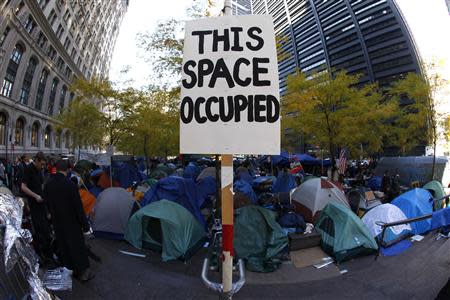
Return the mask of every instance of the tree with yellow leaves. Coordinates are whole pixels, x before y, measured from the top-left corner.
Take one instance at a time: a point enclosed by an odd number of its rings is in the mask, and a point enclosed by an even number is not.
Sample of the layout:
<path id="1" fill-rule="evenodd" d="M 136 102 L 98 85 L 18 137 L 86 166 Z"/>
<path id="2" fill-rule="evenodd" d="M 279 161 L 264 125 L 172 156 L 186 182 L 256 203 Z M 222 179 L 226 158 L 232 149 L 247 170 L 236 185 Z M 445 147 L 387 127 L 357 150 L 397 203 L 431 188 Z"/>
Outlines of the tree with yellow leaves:
<path id="1" fill-rule="evenodd" d="M 433 160 L 431 176 L 430 180 L 433 180 L 435 175 L 436 149 L 438 140 L 443 131 L 439 129 L 445 127 L 445 122 L 447 115 L 439 110 L 440 100 L 438 94 L 447 83 L 439 74 L 437 63 L 431 63 L 423 66 L 423 75 L 414 73 L 408 73 L 405 78 L 392 84 L 389 94 L 399 103 L 397 116 L 393 133 L 395 140 L 403 153 L 417 145 L 420 141 L 425 142 L 433 147 Z"/>
<path id="2" fill-rule="evenodd" d="M 366 151 L 370 153 L 378 151 L 382 148 L 388 119 L 392 117 L 393 112 L 395 111 L 394 104 L 382 101 L 382 96 L 379 92 L 376 84 L 359 85 L 359 75 L 347 75 L 343 70 L 333 76 L 325 71 L 308 76 L 300 72 L 289 76 L 287 94 L 283 100 L 283 109 L 282 128 L 297 134 L 303 134 L 306 138 L 306 142 L 328 149 L 332 162 L 333 170 L 335 165 L 335 158 L 338 148 L 347 148 L 354 157 L 359 151 L 361 144 L 365 145 Z"/>

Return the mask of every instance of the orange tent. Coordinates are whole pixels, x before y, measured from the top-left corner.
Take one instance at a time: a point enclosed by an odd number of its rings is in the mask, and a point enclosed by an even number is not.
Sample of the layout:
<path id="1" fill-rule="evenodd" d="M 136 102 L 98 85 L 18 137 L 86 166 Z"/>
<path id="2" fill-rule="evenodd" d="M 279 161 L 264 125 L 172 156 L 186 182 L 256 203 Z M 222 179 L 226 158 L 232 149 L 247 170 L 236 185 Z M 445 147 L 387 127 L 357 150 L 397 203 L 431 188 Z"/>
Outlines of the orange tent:
<path id="1" fill-rule="evenodd" d="M 95 196 L 88 191 L 84 189 L 80 188 L 79 191 L 82 202 L 84 213 L 85 211 L 86 216 L 88 216 L 91 214 L 95 204 L 96 199 Z"/>

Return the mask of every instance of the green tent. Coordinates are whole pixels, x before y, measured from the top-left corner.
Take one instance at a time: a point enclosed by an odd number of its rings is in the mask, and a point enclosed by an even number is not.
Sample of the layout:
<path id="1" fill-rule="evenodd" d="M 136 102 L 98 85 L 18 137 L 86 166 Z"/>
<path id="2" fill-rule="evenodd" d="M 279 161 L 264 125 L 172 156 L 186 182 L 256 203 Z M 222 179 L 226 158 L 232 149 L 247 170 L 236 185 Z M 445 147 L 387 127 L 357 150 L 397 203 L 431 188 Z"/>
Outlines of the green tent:
<path id="1" fill-rule="evenodd" d="M 274 258 L 280 251 L 288 245 L 288 239 L 281 227 L 276 221 L 276 214 L 272 211 L 259 206 L 249 205 L 236 210 L 234 225 L 234 246 L 237 256 L 245 260 L 247 269 L 257 272 L 271 272 L 277 269 L 281 262 Z"/>
<path id="2" fill-rule="evenodd" d="M 190 212 L 180 205 L 174 202 L 166 200 L 161 200 L 152 203 L 142 208 L 131 217 L 126 228 L 125 239 L 135 247 L 140 249 L 145 248 L 158 251 L 162 251 L 162 260 L 166 261 L 180 258 L 184 260 L 189 258 L 192 254 L 202 246 L 205 235 L 203 228 Z"/>
<path id="3" fill-rule="evenodd" d="M 367 228 L 361 220 L 347 207 L 339 203 L 329 203 L 322 211 L 319 219 L 315 225 L 317 230 L 321 233 L 322 243 L 322 248 L 330 255 L 334 256 L 337 262 L 347 260 L 357 256 L 374 253 L 378 248 L 377 244 Z"/>
<path id="4" fill-rule="evenodd" d="M 440 199 L 444 197 L 446 195 L 442 185 L 439 181 L 435 180 L 433 180 L 424 185 L 423 188 L 424 189 L 428 190 L 432 194 L 434 199 Z M 442 207 L 442 202 L 436 202 L 436 209 L 441 209 Z"/>

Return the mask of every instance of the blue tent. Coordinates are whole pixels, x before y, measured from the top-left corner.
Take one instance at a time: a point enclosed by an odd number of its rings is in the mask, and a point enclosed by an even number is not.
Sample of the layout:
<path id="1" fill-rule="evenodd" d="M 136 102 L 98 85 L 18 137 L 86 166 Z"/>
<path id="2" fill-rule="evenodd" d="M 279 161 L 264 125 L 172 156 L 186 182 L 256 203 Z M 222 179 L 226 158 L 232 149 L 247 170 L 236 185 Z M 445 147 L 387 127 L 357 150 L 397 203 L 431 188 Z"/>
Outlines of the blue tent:
<path id="1" fill-rule="evenodd" d="M 158 181 L 156 185 L 146 192 L 141 202 L 142 207 L 156 201 L 164 199 L 178 203 L 192 213 L 192 214 L 204 227 L 206 223 L 201 213 L 200 208 L 204 201 L 198 191 L 197 186 L 193 180 L 174 176 L 166 177 Z"/>
<path id="2" fill-rule="evenodd" d="M 119 168 L 118 170 L 114 172 L 114 179 L 118 180 L 120 182 L 120 186 L 125 189 L 131 186 L 132 186 L 133 182 L 139 182 L 143 179 L 137 167 L 127 163 L 123 163 Z"/>
<path id="3" fill-rule="evenodd" d="M 371 190 L 378 191 L 382 188 L 381 187 L 382 177 L 378 176 L 374 176 L 368 180 L 368 186 Z"/>
<path id="4" fill-rule="evenodd" d="M 443 227 L 446 232 L 450 229 L 450 207 L 446 207 L 448 208 L 441 209 L 433 213 L 431 221 L 431 226 L 433 230 L 436 229 Z"/>
<path id="5" fill-rule="evenodd" d="M 294 157 L 299 160 L 302 164 L 303 165 L 320 165 L 322 161 L 316 158 L 315 158 L 308 154 L 295 154 Z"/>
<path id="6" fill-rule="evenodd" d="M 183 174 L 183 178 L 189 178 L 195 180 L 197 178 L 201 171 L 199 167 L 193 162 L 190 162 L 188 165 L 184 170 Z"/>
<path id="7" fill-rule="evenodd" d="M 289 153 L 286 151 L 281 151 L 280 155 L 272 155 L 271 158 L 272 165 L 275 166 L 289 164 L 290 158 Z"/>
<path id="8" fill-rule="evenodd" d="M 99 195 L 103 190 L 101 187 L 95 186 L 91 188 L 90 187 L 89 192 L 92 194 L 97 198 Z"/>
<path id="9" fill-rule="evenodd" d="M 432 203 L 433 199 L 431 193 L 424 189 L 416 188 L 401 195 L 394 199 L 391 203 L 395 205 L 401 209 L 407 218 L 413 218 L 422 216 L 433 212 Z M 426 232 L 431 229 L 431 219 L 427 219 L 425 220 L 411 223 L 412 231 L 415 234 L 421 234 Z"/>
<path id="10" fill-rule="evenodd" d="M 235 180 L 233 186 L 233 191 L 236 192 L 240 192 L 247 196 L 252 202 L 252 203 L 256 203 L 258 199 L 257 200 L 257 196 L 255 193 L 253 189 L 249 183 L 243 180 Z"/>
<path id="11" fill-rule="evenodd" d="M 272 188 L 272 193 L 288 192 L 296 187 L 295 177 L 292 174 L 284 172 L 279 172 L 277 179 L 274 182 Z"/>
<path id="12" fill-rule="evenodd" d="M 217 186 L 216 185 L 216 179 L 212 177 L 208 176 L 199 180 L 196 185 L 197 185 L 198 194 L 200 199 L 201 199 L 199 205 L 201 208 L 204 204 L 206 200 L 207 201 L 211 195 L 215 195 Z"/>

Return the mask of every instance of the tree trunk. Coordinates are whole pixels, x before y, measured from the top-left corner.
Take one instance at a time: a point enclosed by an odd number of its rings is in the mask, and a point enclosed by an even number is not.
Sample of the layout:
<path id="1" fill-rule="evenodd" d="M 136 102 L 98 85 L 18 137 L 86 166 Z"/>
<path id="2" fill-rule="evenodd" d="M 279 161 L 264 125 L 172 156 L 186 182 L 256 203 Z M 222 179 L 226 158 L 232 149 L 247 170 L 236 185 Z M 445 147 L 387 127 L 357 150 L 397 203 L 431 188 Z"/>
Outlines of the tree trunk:
<path id="1" fill-rule="evenodd" d="M 145 135 L 144 138 L 144 153 L 146 160 L 146 175 L 149 176 L 149 165 L 147 149 L 147 135 Z"/>
<path id="2" fill-rule="evenodd" d="M 435 179 L 435 172 L 436 156 L 437 141 L 436 137 L 433 142 L 433 159 L 432 168 L 431 177 L 431 181 Z"/>

